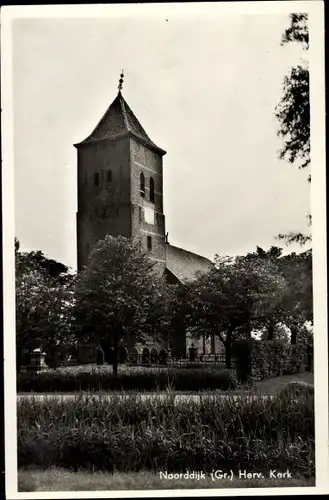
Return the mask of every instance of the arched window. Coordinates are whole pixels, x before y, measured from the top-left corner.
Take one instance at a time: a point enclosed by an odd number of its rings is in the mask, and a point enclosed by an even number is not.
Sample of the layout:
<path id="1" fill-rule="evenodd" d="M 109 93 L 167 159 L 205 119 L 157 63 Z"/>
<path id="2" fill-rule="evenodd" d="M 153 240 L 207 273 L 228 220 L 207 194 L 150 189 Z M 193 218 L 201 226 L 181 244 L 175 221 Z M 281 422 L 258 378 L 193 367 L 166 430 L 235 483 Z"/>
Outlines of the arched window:
<path id="1" fill-rule="evenodd" d="M 107 170 L 107 176 L 106 178 L 107 182 L 112 182 L 112 170 Z"/>
<path id="2" fill-rule="evenodd" d="M 143 172 L 141 172 L 140 177 L 140 195 L 143 197 L 145 197 L 145 177 Z"/>
<path id="3" fill-rule="evenodd" d="M 147 247 L 148 251 L 151 251 L 152 249 L 152 240 L 151 236 L 147 236 Z"/>
<path id="4" fill-rule="evenodd" d="M 94 174 L 94 184 L 95 186 L 99 186 L 99 174 L 100 173 L 96 172 Z"/>
<path id="5" fill-rule="evenodd" d="M 150 202 L 153 203 L 154 203 L 155 197 L 155 191 L 154 180 L 152 176 L 150 179 Z"/>

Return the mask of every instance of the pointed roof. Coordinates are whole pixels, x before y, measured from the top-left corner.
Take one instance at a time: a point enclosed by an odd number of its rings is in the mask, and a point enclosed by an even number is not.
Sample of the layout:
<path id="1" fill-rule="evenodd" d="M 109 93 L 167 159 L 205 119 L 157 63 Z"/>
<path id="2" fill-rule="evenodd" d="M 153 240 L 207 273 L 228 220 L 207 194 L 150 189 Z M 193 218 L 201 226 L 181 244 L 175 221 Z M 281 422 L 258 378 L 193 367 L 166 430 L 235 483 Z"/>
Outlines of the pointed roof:
<path id="1" fill-rule="evenodd" d="M 120 89 L 117 96 L 107 110 L 91 134 L 81 142 L 75 145 L 75 147 L 86 145 L 100 140 L 109 139 L 114 139 L 126 136 L 131 136 L 162 155 L 167 154 L 164 150 L 158 147 L 149 137 L 141 125 L 133 112 L 123 97 Z"/>
<path id="2" fill-rule="evenodd" d="M 211 261 L 205 257 L 199 255 L 172 245 L 168 243 L 166 246 L 166 268 L 171 274 L 175 276 L 177 280 L 184 283 L 184 282 L 196 279 L 198 273 L 204 273 L 210 270 L 212 265 Z"/>

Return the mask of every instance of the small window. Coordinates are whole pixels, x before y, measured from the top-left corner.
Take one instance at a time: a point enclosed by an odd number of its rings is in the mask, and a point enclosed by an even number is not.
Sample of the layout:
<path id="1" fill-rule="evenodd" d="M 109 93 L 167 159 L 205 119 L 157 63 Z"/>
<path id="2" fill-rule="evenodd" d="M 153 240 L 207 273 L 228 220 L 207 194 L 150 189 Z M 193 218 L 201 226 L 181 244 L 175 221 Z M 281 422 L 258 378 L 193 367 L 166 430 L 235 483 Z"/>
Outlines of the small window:
<path id="1" fill-rule="evenodd" d="M 153 203 L 154 203 L 155 197 L 155 191 L 154 180 L 152 176 L 150 179 L 150 202 Z"/>
<path id="2" fill-rule="evenodd" d="M 100 181 L 99 177 L 99 173 L 97 172 L 95 173 L 94 174 L 94 184 L 95 186 L 99 186 L 99 179 Z"/>
<path id="3" fill-rule="evenodd" d="M 152 249 L 152 240 L 151 236 L 147 236 L 147 247 L 148 251 L 151 251 Z"/>
<path id="4" fill-rule="evenodd" d="M 107 174 L 106 178 L 107 182 L 112 182 L 112 170 L 107 170 Z"/>
<path id="5" fill-rule="evenodd" d="M 140 177 L 140 195 L 143 197 L 145 197 L 145 177 L 143 172 L 141 172 Z"/>
<path id="6" fill-rule="evenodd" d="M 142 207 L 139 207 L 139 222 L 142 222 Z"/>

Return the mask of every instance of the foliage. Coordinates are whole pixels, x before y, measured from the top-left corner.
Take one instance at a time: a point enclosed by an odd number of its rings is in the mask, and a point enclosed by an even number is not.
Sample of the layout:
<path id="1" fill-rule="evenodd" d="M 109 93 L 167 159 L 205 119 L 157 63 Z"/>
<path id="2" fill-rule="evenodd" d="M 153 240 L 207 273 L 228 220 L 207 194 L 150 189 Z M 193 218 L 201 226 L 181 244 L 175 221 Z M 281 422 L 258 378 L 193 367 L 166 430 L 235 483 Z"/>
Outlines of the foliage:
<path id="1" fill-rule="evenodd" d="M 16 332 L 17 366 L 19 370 L 23 359 L 23 351 L 38 347 L 42 347 L 49 355 L 52 361 L 56 364 L 55 356 L 63 348 L 75 342 L 71 332 L 71 314 L 74 290 L 74 276 L 67 274 L 68 268 L 60 263 L 47 258 L 40 252 L 19 253 L 19 244 L 17 239 L 15 245 L 16 267 Z"/>
<path id="2" fill-rule="evenodd" d="M 53 259 L 50 259 L 47 257 L 40 251 L 20 252 L 20 245 L 19 240 L 15 237 L 15 261 L 16 273 L 17 275 L 28 274 L 29 271 L 36 271 L 50 277 L 55 278 L 63 278 L 67 275 L 69 268 L 65 265 Z"/>
<path id="3" fill-rule="evenodd" d="M 282 37 L 282 45 L 291 42 L 297 42 L 302 44 L 303 50 L 308 50 L 309 46 L 308 18 L 308 15 L 304 13 L 294 13 L 290 15 L 290 20 L 291 24 L 285 31 Z"/>
<path id="4" fill-rule="evenodd" d="M 58 370 L 40 373 L 36 376 L 29 373 L 19 373 L 17 380 L 17 392 L 56 392 L 93 391 L 135 391 L 144 392 L 165 391 L 169 388 L 182 391 L 225 390 L 234 389 L 237 385 L 234 377 L 229 371 L 203 368 L 170 368 L 163 370 L 149 368 L 144 371 L 133 371 L 119 374 L 115 376 L 109 371 L 75 372 L 64 372 Z"/>
<path id="5" fill-rule="evenodd" d="M 227 369 L 230 367 L 231 347 L 233 341 L 241 337 L 251 337 L 251 327 L 269 315 L 273 316 L 279 296 L 283 293 L 284 281 L 281 276 L 277 274 L 275 266 L 268 260 L 239 257 L 235 259 L 216 257 L 215 261 L 216 265 L 206 274 L 202 275 L 191 285 L 189 318 L 192 325 L 198 328 L 200 332 L 206 331 L 215 333 L 224 345 L 226 350 Z"/>
<path id="6" fill-rule="evenodd" d="M 274 340 L 275 341 L 257 341 L 253 343 L 251 354 L 251 375 L 254 380 L 261 380 L 267 378 L 283 375 L 303 372 L 309 370 L 309 363 L 307 345 L 293 345 Z"/>
<path id="7" fill-rule="evenodd" d="M 309 70 L 299 65 L 291 70 L 290 74 L 285 77 L 283 86 L 284 96 L 277 108 L 276 112 L 276 116 L 280 123 L 281 127 L 278 134 L 285 139 L 285 143 L 280 155 L 280 159 L 287 159 L 290 163 L 294 163 L 300 160 L 299 168 L 304 168 L 308 166 L 310 162 L 310 118 L 309 95 Z"/>
<path id="8" fill-rule="evenodd" d="M 310 113 L 309 90 L 309 69 L 307 60 L 303 59 L 297 66 L 291 68 L 290 73 L 285 76 L 283 84 L 283 95 L 275 110 L 275 115 L 280 127 L 277 135 L 283 139 L 283 145 L 279 157 L 293 164 L 297 164 L 299 168 L 304 168 L 310 166 Z M 290 25 L 283 35 L 282 40 L 282 45 L 297 42 L 306 53 L 309 46 L 308 14 L 297 14 L 295 13 L 290 15 Z M 278 239 L 285 240 L 286 244 L 297 243 L 304 245 L 312 240 L 311 236 L 300 233 L 291 232 L 287 234 L 279 234 Z M 311 175 L 308 180 L 311 181 Z"/>
<path id="9" fill-rule="evenodd" d="M 309 93 L 309 69 L 305 60 L 299 65 L 292 68 L 290 74 L 284 78 L 283 90 L 284 94 L 276 109 L 276 117 L 280 123 L 279 136 L 284 139 L 284 146 L 280 154 L 280 158 L 287 158 L 290 163 L 294 163 L 300 161 L 299 168 L 304 168 L 310 164 L 310 116 Z M 306 52 L 308 49 L 308 18 L 307 14 L 291 14 L 290 19 L 290 27 L 284 32 L 282 43 L 296 42 L 300 43 Z"/>
<path id="10" fill-rule="evenodd" d="M 166 306 L 164 281 L 155 268 L 154 264 L 142 250 L 139 245 L 128 239 L 120 236 L 116 238 L 107 235 L 105 239 L 98 242 L 89 256 L 88 266 L 78 275 L 76 292 L 75 321 L 77 333 L 82 341 L 94 340 L 113 346 L 116 353 L 120 342 L 127 339 L 131 342 L 157 336 L 161 333 L 162 323 L 165 319 Z M 112 368 L 116 371 L 116 360 Z"/>
<path id="11" fill-rule="evenodd" d="M 299 381 L 294 381 L 286 384 L 284 388 L 280 391 L 279 396 L 280 398 L 290 400 L 293 398 L 308 397 L 314 397 L 314 386 L 305 382 Z"/>
<path id="12" fill-rule="evenodd" d="M 282 300 L 285 313 L 284 322 L 292 331 L 294 337 L 297 330 L 302 331 L 306 321 L 313 322 L 313 281 L 312 258 L 312 251 L 309 250 L 300 254 L 292 253 L 282 257 L 281 262 L 283 272 L 287 285 L 286 291 Z M 295 343 L 296 339 L 292 339 L 292 343 Z"/>
<path id="13" fill-rule="evenodd" d="M 257 322 L 259 328 L 265 327 L 268 332 L 268 340 L 272 340 L 275 332 L 280 324 L 284 324 L 295 331 L 292 336 L 292 343 L 296 342 L 295 334 L 297 330 L 302 334 L 303 326 L 306 321 L 313 322 L 312 255 L 312 251 L 310 250 L 299 254 L 293 253 L 283 256 L 281 248 L 272 246 L 267 252 L 258 246 L 256 252 L 247 254 L 246 259 L 261 262 L 271 262 L 272 272 L 284 280 L 284 286 L 274 297 L 272 296 L 266 308 L 266 314 L 260 316 Z"/>
<path id="14" fill-rule="evenodd" d="M 284 401 L 278 397 L 272 398 L 213 398 L 206 396 L 199 400 L 175 401 L 173 392 L 166 396 L 141 399 L 133 396 L 107 398 L 95 397 L 81 397 L 74 400 L 65 400 L 58 398 L 48 398 L 42 401 L 31 398 L 20 399 L 17 405 L 18 427 L 18 466 L 35 465 L 44 468 L 54 466 L 77 470 L 82 469 L 130 472 L 167 470 L 174 473 L 190 470 L 209 472 L 215 470 L 256 470 L 268 474 L 268 467 L 282 471 L 289 469 L 291 473 L 309 477 L 315 476 L 314 426 L 314 399 L 311 394 L 302 396 L 298 400 Z"/>

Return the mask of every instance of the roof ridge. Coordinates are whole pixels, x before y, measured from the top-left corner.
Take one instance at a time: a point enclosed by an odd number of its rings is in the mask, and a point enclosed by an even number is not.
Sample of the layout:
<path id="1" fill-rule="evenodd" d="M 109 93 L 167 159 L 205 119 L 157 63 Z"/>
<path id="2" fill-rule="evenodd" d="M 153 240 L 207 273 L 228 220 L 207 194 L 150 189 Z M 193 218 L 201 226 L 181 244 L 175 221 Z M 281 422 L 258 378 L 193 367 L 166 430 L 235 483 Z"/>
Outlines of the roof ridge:
<path id="1" fill-rule="evenodd" d="M 167 245 L 172 248 L 180 250 L 183 252 L 188 253 L 197 257 L 200 258 L 204 259 L 210 262 L 212 261 L 209 258 L 191 251 L 189 250 L 184 249 L 175 245 L 168 243 Z"/>
<path id="2" fill-rule="evenodd" d="M 131 129 L 129 125 L 127 114 L 126 115 L 125 101 L 120 90 L 119 91 L 118 93 L 119 101 L 123 117 L 124 123 L 125 126 L 128 132 L 131 132 Z"/>

